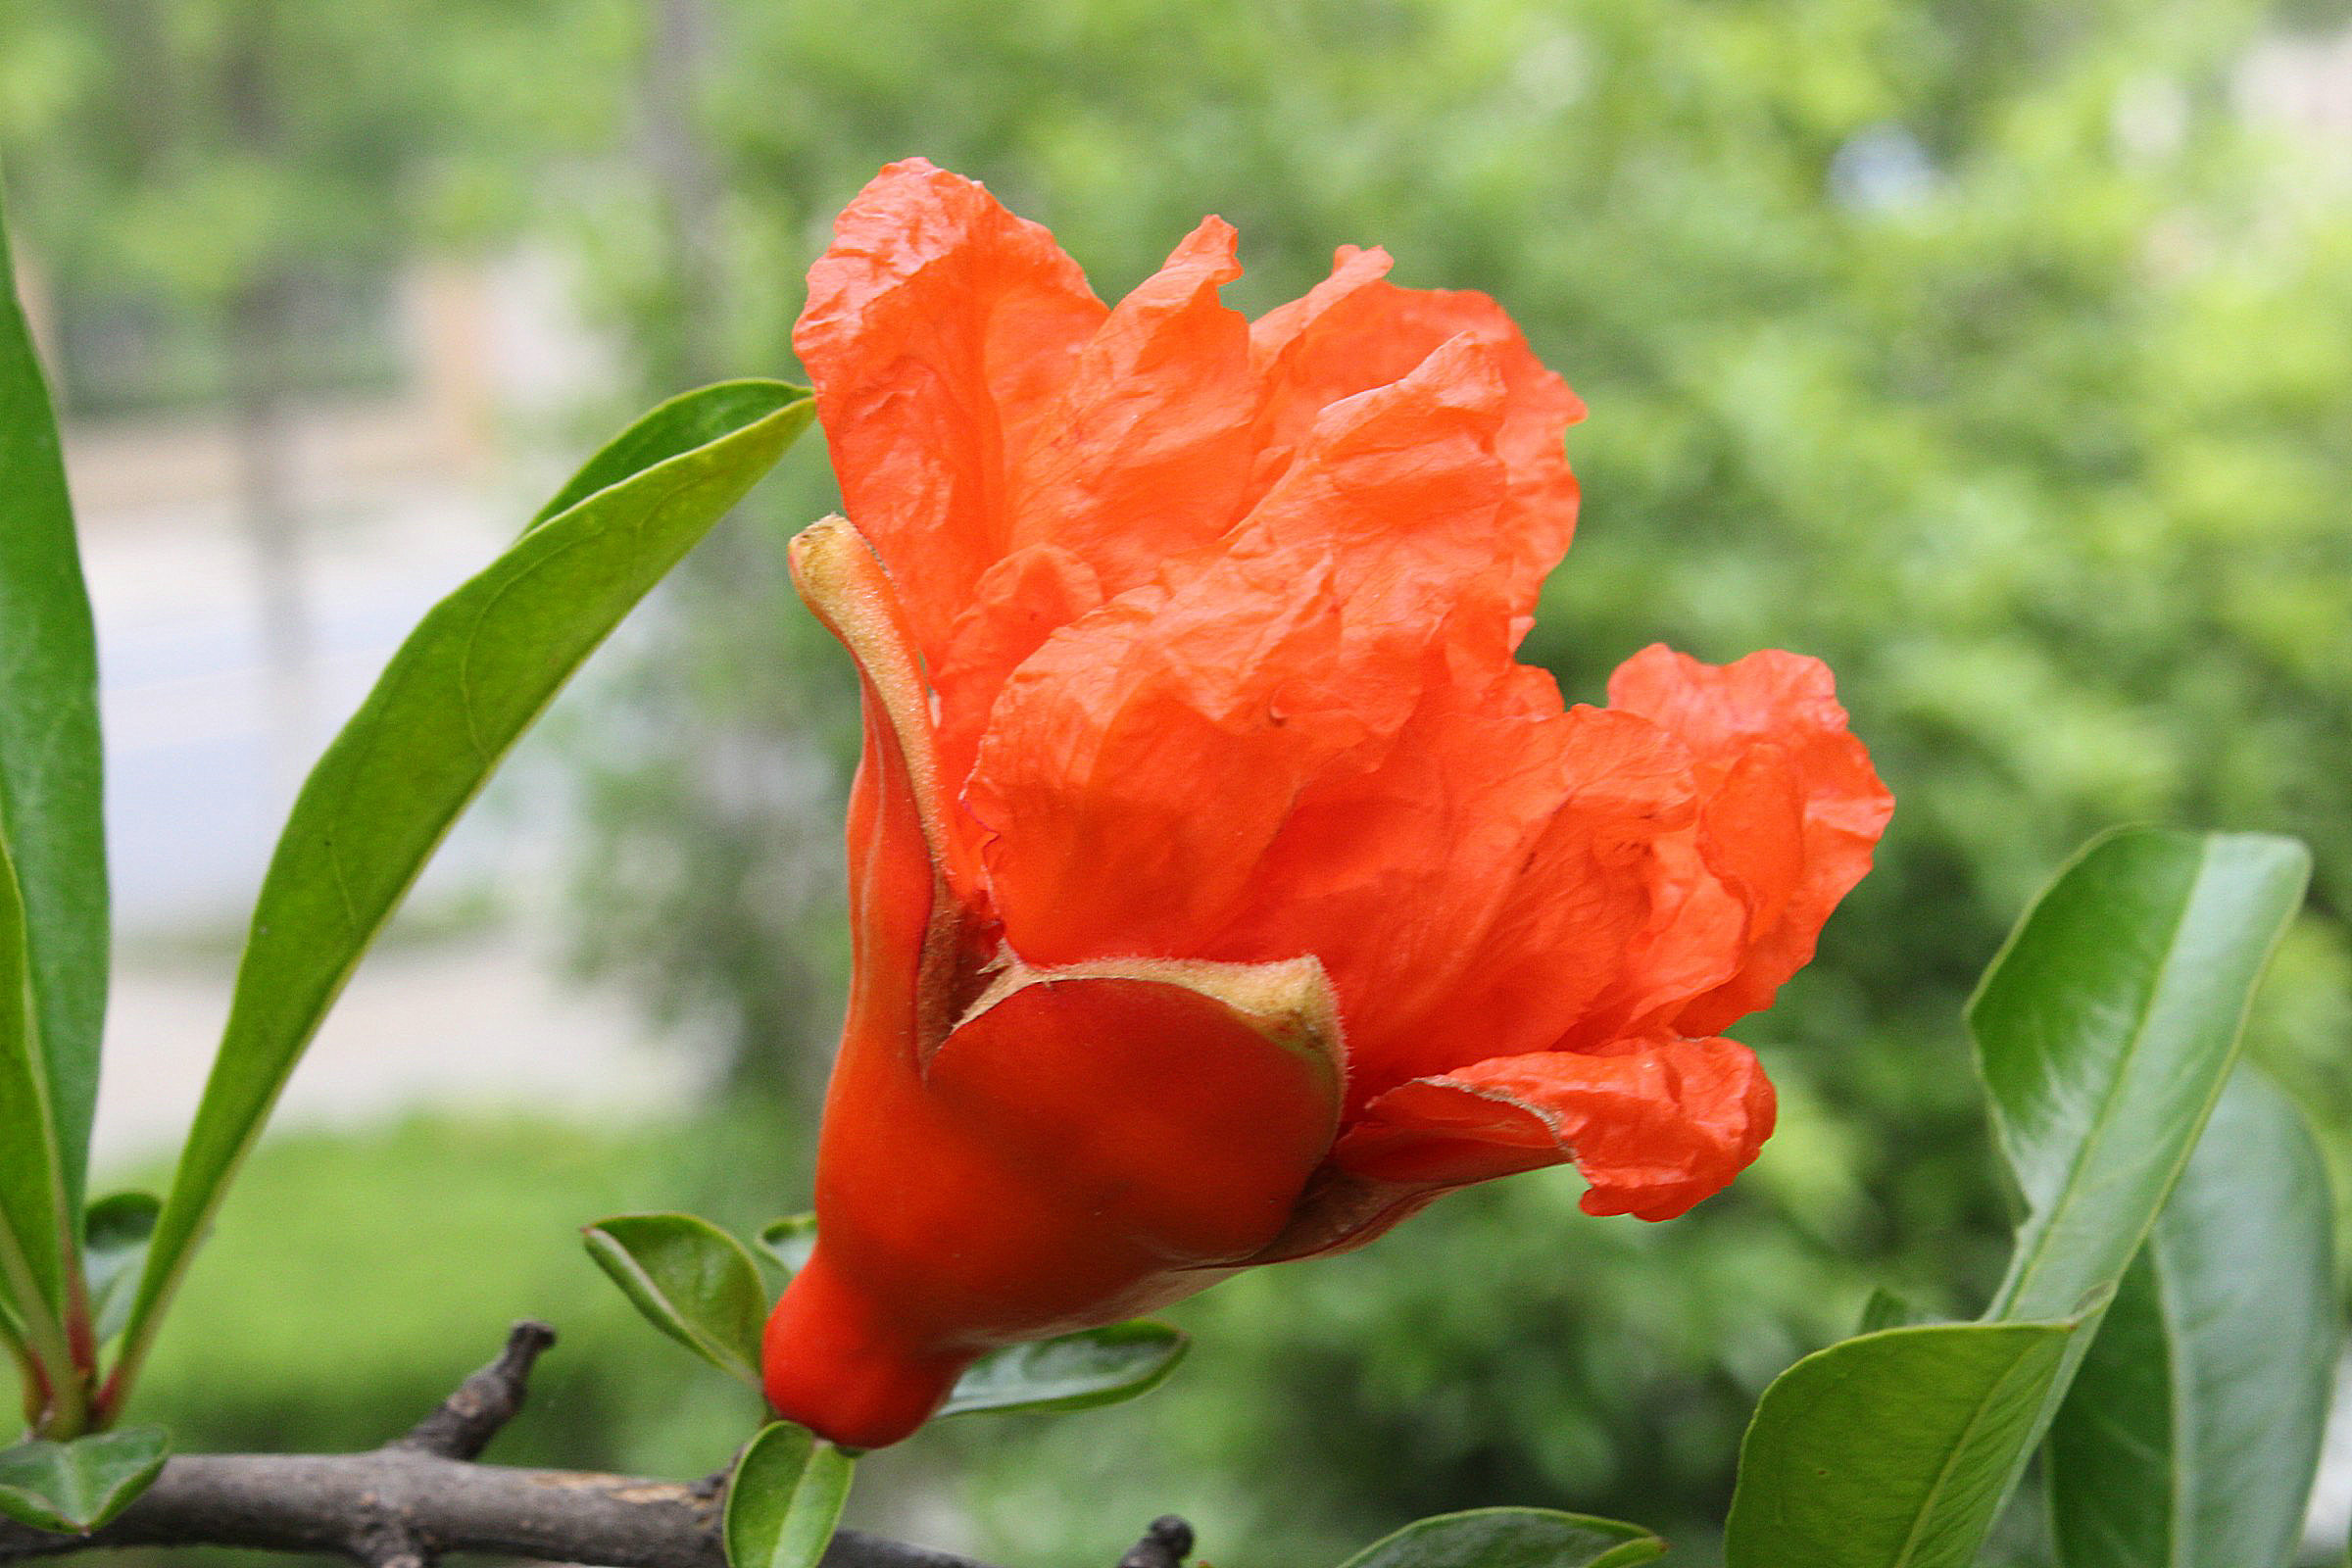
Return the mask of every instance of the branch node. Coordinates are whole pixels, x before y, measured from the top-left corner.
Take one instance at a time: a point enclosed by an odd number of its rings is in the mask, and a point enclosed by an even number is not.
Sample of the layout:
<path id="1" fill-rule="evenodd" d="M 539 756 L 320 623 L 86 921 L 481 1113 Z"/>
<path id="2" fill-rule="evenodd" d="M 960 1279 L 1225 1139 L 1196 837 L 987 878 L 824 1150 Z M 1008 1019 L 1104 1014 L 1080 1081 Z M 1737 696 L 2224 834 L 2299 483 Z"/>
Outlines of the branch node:
<path id="1" fill-rule="evenodd" d="M 520 1410 L 526 1396 L 529 1374 L 537 1358 L 557 1341 L 555 1331 L 544 1323 L 526 1320 L 515 1323 L 499 1357 L 471 1375 L 436 1409 L 387 1447 L 420 1452 L 461 1460 L 475 1459 L 500 1430 Z M 430 1568 L 430 1564 L 375 1562 L 371 1568 Z"/>
<path id="2" fill-rule="evenodd" d="M 377 1525 L 359 1534 L 350 1544 L 350 1554 L 366 1568 L 437 1568 L 437 1557 L 415 1531 L 404 1526 L 386 1523 Z"/>
<path id="3" fill-rule="evenodd" d="M 1187 1521 L 1171 1513 L 1153 1521 L 1143 1538 L 1120 1560 L 1116 1568 L 1180 1568 L 1195 1546 L 1195 1533 Z"/>

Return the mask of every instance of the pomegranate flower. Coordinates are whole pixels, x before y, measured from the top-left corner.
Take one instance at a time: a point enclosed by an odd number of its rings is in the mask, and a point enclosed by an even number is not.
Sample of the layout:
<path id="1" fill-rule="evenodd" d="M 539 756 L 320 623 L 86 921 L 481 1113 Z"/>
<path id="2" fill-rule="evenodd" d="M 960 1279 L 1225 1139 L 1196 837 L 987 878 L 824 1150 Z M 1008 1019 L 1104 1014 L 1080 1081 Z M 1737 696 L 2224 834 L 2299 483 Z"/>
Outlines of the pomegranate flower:
<path id="1" fill-rule="evenodd" d="M 1488 297 L 1392 286 L 1382 251 L 1344 249 L 1329 279 L 1252 323 L 1218 301 L 1238 272 L 1233 229 L 1209 218 L 1132 295 L 1106 309 L 1046 229 L 1012 216 L 977 184 L 914 160 L 887 168 L 843 213 L 797 327 L 847 507 L 795 541 L 795 579 L 861 670 L 866 739 L 848 817 L 856 976 L 819 1143 L 816 1249 L 769 1321 L 764 1373 L 776 1408 L 840 1443 L 873 1447 L 911 1433 L 979 1352 L 1152 1309 L 1247 1266 L 1354 1248 L 1451 1188 L 1573 1159 L 1590 1212 L 1667 1219 L 1728 1184 L 1772 1130 L 1774 1093 L 1750 1052 L 1718 1033 L 1771 1000 L 1868 863 L 1891 806 L 1818 662 L 1773 651 L 1715 667 L 1653 646 L 1616 671 L 1606 708 L 1566 707 L 1546 673 L 1514 661 L 1544 575 L 1569 545 L 1579 496 L 1560 440 L 1583 407 Z"/>

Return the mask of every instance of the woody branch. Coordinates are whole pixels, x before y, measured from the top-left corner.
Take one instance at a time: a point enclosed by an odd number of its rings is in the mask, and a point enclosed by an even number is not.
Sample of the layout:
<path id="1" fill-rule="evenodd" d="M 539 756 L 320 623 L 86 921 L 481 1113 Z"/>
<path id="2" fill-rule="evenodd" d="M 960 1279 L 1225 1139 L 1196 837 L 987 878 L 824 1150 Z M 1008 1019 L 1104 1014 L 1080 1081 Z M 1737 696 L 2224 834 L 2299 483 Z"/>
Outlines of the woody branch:
<path id="1" fill-rule="evenodd" d="M 685 1482 L 478 1464 L 474 1458 L 522 1405 L 531 1365 L 556 1338 L 545 1324 L 517 1323 L 503 1351 L 406 1435 L 371 1451 L 338 1454 L 174 1455 L 148 1490 L 109 1525 L 86 1536 L 63 1536 L 0 1520 L 0 1565 L 117 1546 L 202 1545 L 341 1554 L 368 1568 L 431 1568 L 444 1554 L 467 1552 L 624 1568 L 726 1568 L 720 1534 L 723 1475 Z M 844 1529 L 823 1558 L 823 1568 L 989 1568 L 967 1557 Z M 1167 1550 L 1181 1522 L 1163 1519 L 1138 1547 L 1152 1568 L 1177 1568 L 1182 1556 Z"/>

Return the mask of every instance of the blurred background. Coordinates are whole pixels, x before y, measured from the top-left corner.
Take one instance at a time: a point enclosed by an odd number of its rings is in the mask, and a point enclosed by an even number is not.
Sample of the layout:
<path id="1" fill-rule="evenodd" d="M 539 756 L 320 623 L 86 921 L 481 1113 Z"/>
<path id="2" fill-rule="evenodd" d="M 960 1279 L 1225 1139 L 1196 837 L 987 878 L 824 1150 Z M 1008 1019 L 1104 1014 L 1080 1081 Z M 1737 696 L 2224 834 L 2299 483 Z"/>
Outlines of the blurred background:
<path id="1" fill-rule="evenodd" d="M 1824 656 L 1900 805 L 1879 864 L 1775 1010 L 1742 1026 L 1783 1090 L 1784 1131 L 1739 1187 L 1670 1226 L 1581 1217 L 1571 1172 L 1522 1178 L 1453 1199 L 1368 1252 L 1252 1274 L 1176 1311 L 1200 1343 L 1171 1386 L 1137 1405 L 1056 1421 L 952 1422 L 880 1458 L 859 1495 L 863 1521 L 1030 1568 L 1102 1564 L 1160 1511 L 1186 1512 L 1227 1568 L 1322 1563 L 1418 1514 L 1485 1503 L 1548 1504 L 1640 1519 L 1708 1563 L 1745 1413 L 1782 1366 L 1847 1329 L 1870 1284 L 1972 1311 L 1997 1274 L 2006 1231 L 1958 1007 L 2002 932 L 2065 853 L 2119 820 L 2286 830 L 2313 841 L 2319 877 L 2262 1001 L 2251 1047 L 2322 1124 L 2339 1179 L 2352 1158 L 2352 7 L 2313 0 L 89 0 L 0 11 L 0 166 L 38 329 L 60 383 L 101 632 L 121 956 L 100 1135 L 108 1181 L 158 1184 L 206 1069 L 249 903 L 293 786 L 417 613 L 492 555 L 576 459 L 651 401 L 724 374 L 794 374 L 787 332 L 831 217 L 883 161 L 919 151 L 1052 225 L 1108 298 L 1125 291 L 1207 210 L 1239 224 L 1250 273 L 1227 298 L 1254 312 L 1303 290 L 1342 241 L 1386 244 L 1402 282 L 1492 291 L 1593 409 L 1570 439 L 1587 511 L 1529 649 L 1580 700 L 1652 639 L 1721 661 L 1768 644 Z M 145 1405 L 189 1446 L 366 1446 L 406 1426 L 528 1313 L 564 1335 L 501 1458 L 696 1475 L 723 1464 L 754 1415 L 743 1395 L 642 1328 L 579 1251 L 577 1225 L 622 1207 L 690 1207 L 745 1227 L 805 1205 L 810 1139 L 846 964 L 837 834 L 855 728 L 848 668 L 787 590 L 782 541 L 832 503 L 811 440 L 599 657 L 467 821 L 325 1029 L 166 1334 Z M 2352 1451 L 2339 1451 L 2317 1507 L 2315 1548 L 2342 1549 Z"/>

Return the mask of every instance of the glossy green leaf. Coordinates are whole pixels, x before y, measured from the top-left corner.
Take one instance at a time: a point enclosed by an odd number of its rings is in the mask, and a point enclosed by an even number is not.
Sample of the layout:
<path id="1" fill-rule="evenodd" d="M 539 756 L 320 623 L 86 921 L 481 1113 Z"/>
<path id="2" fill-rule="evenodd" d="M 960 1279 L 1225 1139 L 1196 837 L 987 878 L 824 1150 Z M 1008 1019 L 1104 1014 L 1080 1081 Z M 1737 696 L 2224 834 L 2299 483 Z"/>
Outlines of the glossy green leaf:
<path id="1" fill-rule="evenodd" d="M 729 1568 L 815 1568 L 832 1539 L 852 1484 L 854 1456 L 796 1424 L 779 1422 L 765 1427 L 743 1452 L 730 1481 L 723 1512 L 723 1539 Z"/>
<path id="2" fill-rule="evenodd" d="M 2271 838 L 2130 830 L 2093 842 L 2039 899 L 1997 957 L 1969 1008 L 2000 1143 L 2028 1207 L 2009 1276 L 1984 1324 L 1898 1328 L 1846 1341 L 1800 1362 L 1768 1390 L 1744 1444 L 1726 1553 L 1735 1568 L 1926 1568 L 1971 1562 L 2040 1438 L 2104 1305 L 2169 1195 L 2234 1059 L 2244 1013 L 2267 955 L 2299 900 L 2309 860 L 2298 845 Z"/>
<path id="3" fill-rule="evenodd" d="M 454 819 L 586 656 L 776 460 L 812 417 L 807 392 L 780 382 L 734 382 L 673 399 L 617 438 L 558 498 L 570 504 L 537 521 L 493 564 L 434 608 L 395 655 L 368 699 L 320 760 L 298 798 L 262 889 L 219 1055 L 159 1223 L 126 1335 L 125 1363 L 133 1370 L 193 1246 L 325 1011 Z"/>
<path id="4" fill-rule="evenodd" d="M 77 1213 L 95 1102 L 108 975 L 109 928 L 94 626 L 82 576 L 59 439 L 47 388 L 17 295 L 3 223 L 0 220 L 0 821 L 21 889 L 27 966 L 38 1063 L 63 1190 L 58 1215 Z M 27 1136 L 28 1128 L 0 1122 L 0 1144 Z"/>
<path id="5" fill-rule="evenodd" d="M 2301 901 L 2309 856 L 2293 841 L 2260 835 L 2201 835 L 2132 828 L 2095 840 L 2040 898 L 1996 958 L 1968 1008 L 1999 1144 L 2027 1206 L 2011 1266 L 1986 1317 L 2010 1321 L 2072 1316 L 2089 1294 L 2116 1286 L 2160 1210 L 2230 1071 L 2247 1008 L 2268 955 Z"/>
<path id="6" fill-rule="evenodd" d="M 761 1386 L 759 1368 L 766 1298 L 753 1257 L 733 1237 L 699 1217 L 679 1212 L 613 1216 L 587 1227 L 583 1234 L 589 1253 L 655 1327 L 757 1391 Z"/>
<path id="7" fill-rule="evenodd" d="M 1843 1341 L 1797 1362 L 1767 1390 L 1745 1437 L 1725 1545 L 1728 1568 L 1962 1568 L 1973 1561 L 2007 1494 L 2015 1464 L 2038 1435 L 2041 1414 L 2078 1322 L 1942 1324 L 1886 1330 Z"/>
<path id="8" fill-rule="evenodd" d="M 788 1278 L 805 1266 L 815 1246 L 816 1236 L 815 1215 L 806 1213 L 782 1217 L 770 1222 L 759 1232 L 758 1242 L 761 1251 L 776 1262 Z"/>
<path id="9" fill-rule="evenodd" d="M 777 448 L 761 467 L 761 472 L 814 416 L 806 389 L 767 379 L 745 379 L 714 384 L 662 405 L 600 449 L 532 517 L 523 532 L 531 533 L 596 494 L 630 480 L 682 454 L 726 442 L 783 416 L 787 428 L 767 432 Z"/>
<path id="10" fill-rule="evenodd" d="M 0 1515 L 39 1529 L 65 1534 L 82 1534 L 100 1527 L 121 1512 L 154 1480 L 168 1458 L 169 1440 L 161 1427 L 141 1427 L 83 1437 L 69 1443 L 27 1442 L 0 1451 Z"/>
<path id="11" fill-rule="evenodd" d="M 2096 839 L 2064 870 L 2019 925 L 1982 982 L 1968 1011 L 1999 1147 L 2026 1208 L 2007 1275 L 1984 1315 L 1987 1321 L 2034 1321 L 2082 1311 L 2089 1299 L 2111 1298 L 2173 1190 L 2234 1065 L 2246 1014 L 2268 956 L 2301 901 L 2310 859 L 2301 844 L 2276 837 L 2130 829 Z M 2097 1327 L 2070 1347 L 2034 1438 L 2046 1430 Z M 2031 1455 L 2032 1444 L 2017 1454 L 2004 1494 L 2014 1489 Z"/>
<path id="12" fill-rule="evenodd" d="M 2293 1557 L 2318 1458 L 2339 1337 L 2332 1266 L 2332 1219 L 2325 1165 L 2299 1111 L 2248 1065 L 2236 1072 L 2083 1359 L 2050 1433 L 2047 1461 L 2053 1533 L 2065 1568 L 2279 1568 Z"/>
<path id="13" fill-rule="evenodd" d="M 1645 1529 L 1614 1521 L 1544 1509 L 1495 1507 L 1424 1518 L 1378 1542 L 1348 1560 L 1342 1568 L 1627 1568 L 1661 1557 L 1666 1544 Z"/>
<path id="14" fill-rule="evenodd" d="M 127 1320 L 136 1285 L 160 1208 L 160 1202 L 153 1195 L 128 1191 L 94 1201 L 84 1218 L 85 1265 L 95 1335 L 101 1345 L 121 1332 Z"/>
<path id="15" fill-rule="evenodd" d="M 1132 1399 L 1160 1385 L 1189 1350 L 1189 1336 L 1171 1326 L 1149 1320 L 1134 1320 L 1038 1342 L 1009 1347 L 985 1354 L 965 1372 L 939 1412 L 942 1417 L 972 1413 L 1038 1413 L 1078 1410 Z"/>

